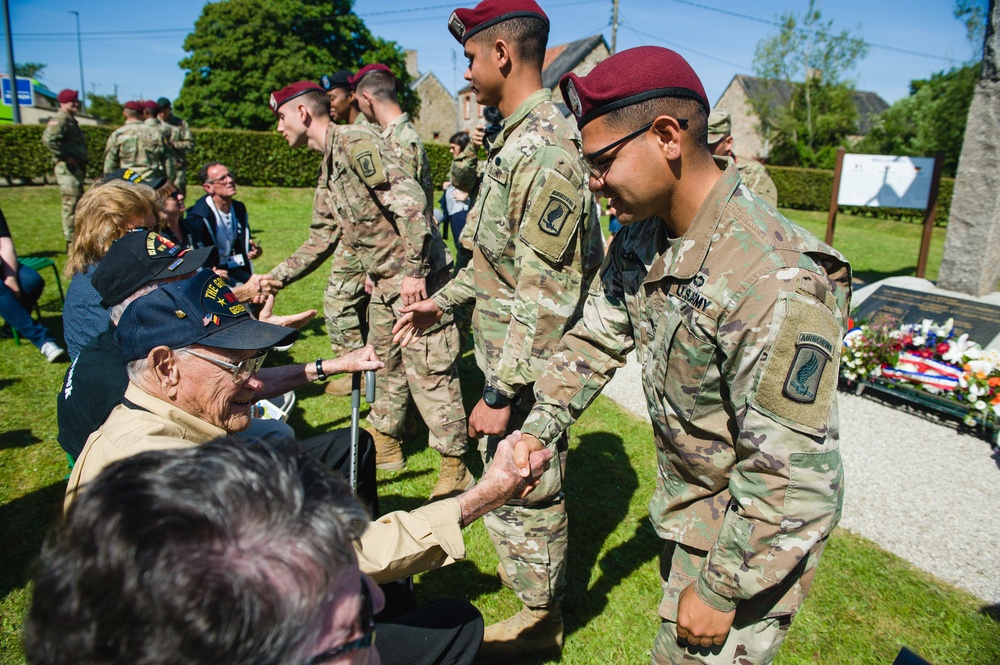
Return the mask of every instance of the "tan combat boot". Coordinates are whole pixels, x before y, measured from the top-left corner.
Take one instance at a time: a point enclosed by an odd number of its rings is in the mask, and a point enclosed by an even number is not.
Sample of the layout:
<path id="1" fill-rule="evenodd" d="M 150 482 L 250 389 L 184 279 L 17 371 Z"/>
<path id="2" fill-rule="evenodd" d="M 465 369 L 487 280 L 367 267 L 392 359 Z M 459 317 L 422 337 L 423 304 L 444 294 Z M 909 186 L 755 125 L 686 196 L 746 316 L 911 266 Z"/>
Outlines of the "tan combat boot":
<path id="1" fill-rule="evenodd" d="M 325 387 L 324 392 L 329 395 L 340 396 L 346 396 L 351 394 L 352 386 L 352 378 L 350 374 L 343 374 L 329 380 Z"/>
<path id="2" fill-rule="evenodd" d="M 438 481 L 431 494 L 428 503 L 436 500 L 453 497 L 471 488 L 475 484 L 475 480 L 460 457 L 441 456 L 441 468 Z"/>
<path id="3" fill-rule="evenodd" d="M 560 658 L 563 642 L 563 623 L 560 606 L 558 602 L 546 608 L 530 608 L 525 606 L 516 614 L 507 620 L 486 627 L 480 652 L 480 656 L 499 661 L 519 661 L 529 658 Z"/>
<path id="4" fill-rule="evenodd" d="M 376 449 L 376 468 L 382 470 L 397 471 L 405 468 L 405 462 L 401 446 L 401 440 L 397 438 L 384 434 L 373 428 L 372 433 Z"/>

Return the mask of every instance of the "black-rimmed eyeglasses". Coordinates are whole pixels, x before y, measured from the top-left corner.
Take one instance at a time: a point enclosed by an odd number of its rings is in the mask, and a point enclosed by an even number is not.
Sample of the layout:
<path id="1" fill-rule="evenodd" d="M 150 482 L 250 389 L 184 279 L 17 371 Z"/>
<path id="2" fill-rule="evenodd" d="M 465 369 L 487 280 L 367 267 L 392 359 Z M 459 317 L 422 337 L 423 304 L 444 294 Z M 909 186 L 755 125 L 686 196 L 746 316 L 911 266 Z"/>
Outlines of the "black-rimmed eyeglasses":
<path id="1" fill-rule="evenodd" d="M 234 183 L 236 183 L 237 179 L 234 173 L 228 171 L 228 173 L 213 179 L 206 180 L 205 183 L 208 184 L 213 184 L 219 182 L 223 182 L 230 179 Z"/>
<path id="2" fill-rule="evenodd" d="M 598 163 L 598 159 L 609 152 L 641 135 L 650 129 L 655 121 L 651 121 L 645 125 L 595 152 L 583 156 L 582 160 L 593 178 L 600 179 L 604 177 L 610 167 L 613 160 L 609 160 Z M 688 119 L 676 118 L 677 122 L 682 130 L 686 130 L 688 126 Z"/>
<path id="3" fill-rule="evenodd" d="M 359 616 L 359 622 L 364 633 L 361 637 L 318 654 L 307 661 L 304 665 L 319 665 L 333 660 L 342 656 L 371 646 L 375 639 L 375 626 L 372 597 L 368 584 L 363 578 L 361 584 L 361 608 Z"/>

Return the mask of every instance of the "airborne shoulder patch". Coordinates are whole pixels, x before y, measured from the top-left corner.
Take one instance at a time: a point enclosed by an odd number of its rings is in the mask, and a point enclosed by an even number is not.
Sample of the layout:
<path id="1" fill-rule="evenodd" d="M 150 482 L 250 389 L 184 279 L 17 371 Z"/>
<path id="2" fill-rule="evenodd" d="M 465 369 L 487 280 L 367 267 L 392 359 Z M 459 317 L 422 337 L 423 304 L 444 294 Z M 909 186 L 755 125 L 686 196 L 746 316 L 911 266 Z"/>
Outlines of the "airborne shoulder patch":
<path id="1" fill-rule="evenodd" d="M 529 195 L 528 207 L 523 216 L 519 230 L 519 236 L 527 245 L 544 257 L 556 262 L 562 259 L 568 245 L 575 234 L 583 201 L 580 200 L 580 192 L 563 176 L 555 170 L 546 170 L 542 179 L 543 185 L 536 191 L 532 191 Z"/>
<path id="2" fill-rule="evenodd" d="M 350 144 L 348 148 L 349 159 L 353 169 L 366 185 L 373 188 L 384 184 L 388 182 L 380 152 L 372 140 L 361 140 Z"/>
<path id="3" fill-rule="evenodd" d="M 750 400 L 757 409 L 786 425 L 812 435 L 823 436 L 826 432 L 830 410 L 836 388 L 841 342 L 841 330 L 833 314 L 825 305 L 814 298 L 797 293 L 783 293 L 777 304 L 771 327 L 777 334 L 768 352 L 766 361 Z"/>

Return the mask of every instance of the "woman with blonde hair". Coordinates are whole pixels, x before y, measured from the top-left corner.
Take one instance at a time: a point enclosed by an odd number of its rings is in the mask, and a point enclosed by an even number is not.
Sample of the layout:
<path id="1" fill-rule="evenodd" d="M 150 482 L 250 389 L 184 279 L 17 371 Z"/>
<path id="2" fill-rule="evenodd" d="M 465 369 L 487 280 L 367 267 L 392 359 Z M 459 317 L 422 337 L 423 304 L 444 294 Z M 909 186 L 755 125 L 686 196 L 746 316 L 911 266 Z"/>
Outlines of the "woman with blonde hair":
<path id="1" fill-rule="evenodd" d="M 64 274 L 71 279 L 64 307 L 64 335 L 71 358 L 75 359 L 83 347 L 92 339 L 108 328 L 108 311 L 101 306 L 101 298 L 91 284 L 91 276 L 113 242 L 132 230 L 141 228 L 154 229 L 159 226 L 158 216 L 160 205 L 155 191 L 145 184 L 136 184 L 120 178 L 97 183 L 81 198 L 77 208 L 75 236 L 69 250 Z"/>

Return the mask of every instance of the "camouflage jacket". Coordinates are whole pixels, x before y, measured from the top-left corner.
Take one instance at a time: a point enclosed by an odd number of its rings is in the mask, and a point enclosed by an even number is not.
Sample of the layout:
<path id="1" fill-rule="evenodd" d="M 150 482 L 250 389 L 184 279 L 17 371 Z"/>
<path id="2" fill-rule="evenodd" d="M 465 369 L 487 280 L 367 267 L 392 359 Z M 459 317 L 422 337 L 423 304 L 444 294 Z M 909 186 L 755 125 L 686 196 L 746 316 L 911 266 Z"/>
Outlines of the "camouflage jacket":
<path id="1" fill-rule="evenodd" d="M 450 171 L 450 179 L 453 185 L 460 190 L 469 193 L 468 205 L 470 210 L 476 208 L 476 200 L 484 167 L 478 160 L 478 148 L 470 143 L 453 159 Z M 473 220 L 467 218 L 467 222 L 462 231 L 459 238 L 455 239 L 456 244 L 471 250 L 474 244 L 475 226 L 469 222 Z"/>
<path id="2" fill-rule="evenodd" d="M 830 533 L 841 517 L 843 491 L 836 398 L 839 358 L 851 297 L 851 269 L 841 255 L 749 194 L 731 163 L 698 211 L 686 234 L 671 240 L 661 219 L 653 218 L 625 227 L 616 237 L 578 325 L 567 334 L 535 386 L 536 403 L 522 430 L 547 443 L 565 429 L 592 401 L 634 347 L 643 368 L 642 380 L 657 447 L 659 474 L 648 512 L 660 537 L 710 552 L 696 587 L 699 597 L 721 611 L 779 584 Z M 795 609 L 801 593 L 797 586 L 783 592 L 774 615 Z"/>
<path id="3" fill-rule="evenodd" d="M 161 132 L 138 121 L 129 121 L 115 130 L 108 138 L 105 149 L 104 162 L 104 174 L 120 168 L 132 168 L 144 178 L 165 176 L 165 167 L 164 163 L 165 147 Z"/>
<path id="4" fill-rule="evenodd" d="M 504 128 L 493 142 L 475 207 L 470 207 L 467 224 L 475 228 L 473 259 L 433 300 L 445 311 L 474 298 L 476 304 L 473 322 L 477 363 L 484 373 L 487 383 L 510 398 L 537 378 L 561 337 L 578 319 L 584 299 L 603 258 L 603 242 L 593 197 L 588 188 L 588 178 L 581 160 L 580 136 L 551 101 L 551 92 L 544 88 L 531 95 L 504 123 Z"/>
<path id="5" fill-rule="evenodd" d="M 195 141 L 194 136 L 186 121 L 172 114 L 167 120 L 161 120 L 167 139 L 168 150 L 178 166 L 184 166 L 186 162 L 186 156 L 195 148 Z"/>
<path id="6" fill-rule="evenodd" d="M 408 175 L 376 132 L 361 125 L 336 125 L 331 123 L 328 129 L 316 192 L 309 239 L 290 257 L 271 271 L 271 275 L 286 285 L 309 273 L 332 254 L 341 240 L 347 243 L 357 254 L 366 272 L 377 283 L 387 279 L 397 290 L 403 276 L 422 277 L 446 267 L 450 262 L 445 246 L 432 220 L 424 195 L 416 181 Z"/>
<path id="7" fill-rule="evenodd" d="M 776 209 L 778 194 L 775 185 L 764 166 L 755 160 L 750 159 L 737 163 L 738 170 L 741 180 L 751 192 Z"/>
<path id="8" fill-rule="evenodd" d="M 385 142 L 393 151 L 398 161 L 404 168 L 420 185 L 425 194 L 430 205 L 433 206 L 434 189 L 430 164 L 425 148 L 416 129 L 412 123 L 408 114 L 403 113 L 387 125 L 381 132 L 381 136 Z"/>
<path id="9" fill-rule="evenodd" d="M 42 135 L 42 142 L 52 155 L 54 162 L 65 161 L 70 158 L 76 159 L 81 167 L 85 166 L 88 159 L 87 146 L 81 129 L 76 119 L 65 111 L 60 109 L 56 116 L 49 120 Z"/>

